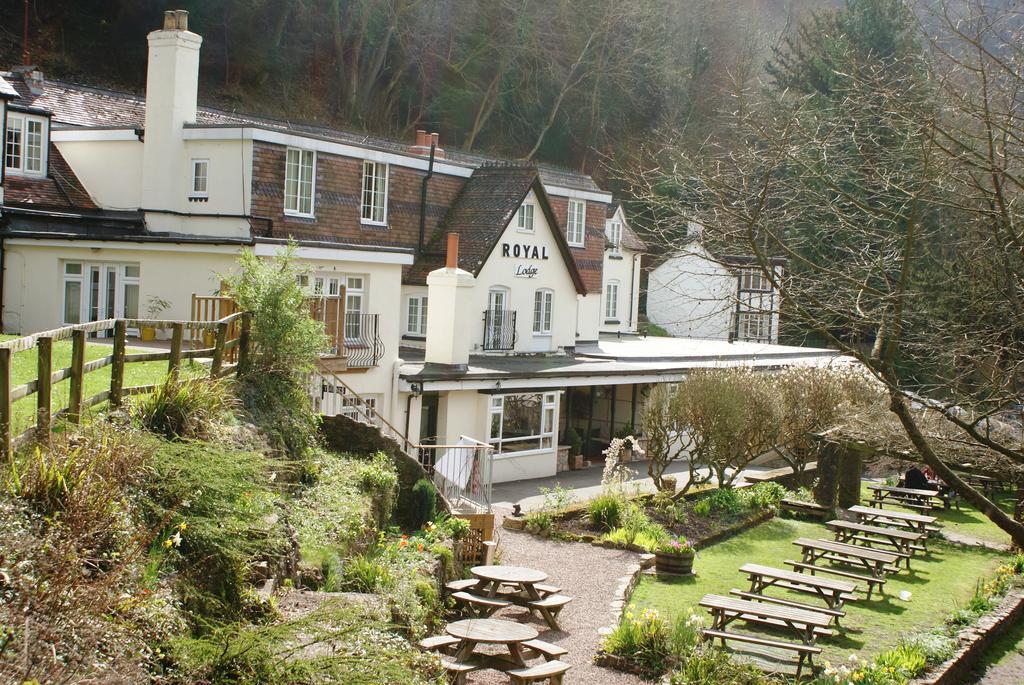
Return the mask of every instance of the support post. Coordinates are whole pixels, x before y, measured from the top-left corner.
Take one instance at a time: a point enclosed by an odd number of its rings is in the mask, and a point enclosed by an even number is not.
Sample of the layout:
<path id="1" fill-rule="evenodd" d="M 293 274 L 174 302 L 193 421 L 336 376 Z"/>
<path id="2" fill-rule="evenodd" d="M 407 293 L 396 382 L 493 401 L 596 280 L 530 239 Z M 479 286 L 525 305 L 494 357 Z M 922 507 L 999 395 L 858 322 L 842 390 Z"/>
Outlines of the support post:
<path id="1" fill-rule="evenodd" d="M 120 407 L 122 403 L 124 380 L 126 344 L 126 320 L 120 319 L 115 321 L 114 332 L 113 357 L 111 367 L 111 378 L 109 403 L 112 408 Z"/>
<path id="2" fill-rule="evenodd" d="M 617 394 L 617 385 L 612 385 L 611 388 L 610 398 L 609 435 L 609 439 L 613 438 L 616 432 L 615 423 L 616 414 Z"/>
<path id="3" fill-rule="evenodd" d="M 49 439 L 50 431 L 52 391 L 52 337 L 42 337 L 37 340 L 38 353 L 37 360 L 37 401 L 36 434 L 37 439 Z"/>
<path id="4" fill-rule="evenodd" d="M 590 453 L 595 398 L 598 386 L 590 386 L 589 393 L 589 403 L 587 425 L 587 431 L 584 437 L 584 454 L 589 457 L 591 453 Z"/>
<path id="5" fill-rule="evenodd" d="M 183 341 L 184 324 L 179 322 L 172 325 L 172 335 L 170 352 L 168 366 L 168 374 L 176 378 L 180 367 Z"/>
<path id="6" fill-rule="evenodd" d="M 632 386 L 631 399 L 631 416 L 630 423 L 633 428 L 634 434 L 636 433 L 636 414 L 637 406 L 638 388 L 638 384 L 634 383 Z"/>
<path id="7" fill-rule="evenodd" d="M 11 360 L 12 354 L 10 348 L 0 348 L 0 450 L 3 458 L 8 460 L 12 458 L 12 413 L 11 390 Z"/>
<path id="8" fill-rule="evenodd" d="M 69 421 L 74 424 L 80 424 L 81 418 L 84 383 L 84 373 L 86 338 L 86 332 L 82 330 L 74 330 L 72 334 L 72 350 L 69 401 Z"/>
<path id="9" fill-rule="evenodd" d="M 239 336 L 237 367 L 237 375 L 241 375 L 246 372 L 249 364 L 252 315 L 249 311 L 242 315 L 241 326 Z"/>
<path id="10" fill-rule="evenodd" d="M 217 324 L 216 341 L 211 366 L 211 378 L 215 378 L 219 376 L 223 364 L 228 328 L 228 323 L 221 322 Z"/>

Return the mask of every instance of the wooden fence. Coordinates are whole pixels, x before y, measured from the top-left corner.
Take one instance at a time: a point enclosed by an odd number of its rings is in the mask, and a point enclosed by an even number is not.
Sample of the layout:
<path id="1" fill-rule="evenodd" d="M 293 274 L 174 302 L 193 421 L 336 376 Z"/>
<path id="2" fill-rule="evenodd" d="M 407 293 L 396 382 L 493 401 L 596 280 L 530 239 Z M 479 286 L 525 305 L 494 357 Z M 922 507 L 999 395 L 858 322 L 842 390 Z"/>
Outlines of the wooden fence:
<path id="1" fill-rule="evenodd" d="M 250 350 L 251 313 L 235 312 L 216 321 L 192 321 L 113 319 L 68 326 L 0 343 L 0 458 L 8 459 L 14 448 L 33 438 L 47 440 L 56 420 L 63 419 L 78 424 L 84 411 L 108 400 L 112 408 L 120 406 L 125 397 L 153 391 L 158 385 L 124 386 L 125 370 L 127 364 L 167 360 L 169 374 L 176 374 L 183 359 L 210 357 L 210 377 L 215 378 L 242 371 L 248 363 Z M 126 329 L 147 327 L 172 331 L 170 350 L 165 352 L 126 353 Z M 38 347 L 37 378 L 12 388 L 12 358 L 14 353 Z M 34 427 L 16 436 L 12 435 L 13 403 L 36 394 L 36 418 Z M 84 361 L 88 333 L 114 330 L 112 354 L 88 362 Z M 88 398 L 83 396 L 86 375 L 111 365 L 110 388 Z M 53 343 L 68 338 L 72 341 L 71 366 L 53 371 Z M 58 412 L 52 412 L 52 386 L 66 379 L 70 379 L 69 407 Z M 185 330 L 212 332 L 213 345 L 196 349 L 182 349 Z"/>

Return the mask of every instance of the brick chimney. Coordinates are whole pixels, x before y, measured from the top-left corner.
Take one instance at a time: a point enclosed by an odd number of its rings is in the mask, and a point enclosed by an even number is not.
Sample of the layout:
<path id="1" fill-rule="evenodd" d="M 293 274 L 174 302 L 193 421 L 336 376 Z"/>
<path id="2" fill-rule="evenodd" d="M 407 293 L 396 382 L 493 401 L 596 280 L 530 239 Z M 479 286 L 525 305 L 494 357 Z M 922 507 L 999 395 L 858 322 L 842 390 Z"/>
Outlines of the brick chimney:
<path id="1" fill-rule="evenodd" d="M 183 133 L 184 124 L 196 122 L 197 108 L 199 57 L 202 38 L 188 30 L 188 12 L 183 9 L 164 12 L 162 28 L 148 34 L 148 66 L 147 71 L 142 190 L 142 207 L 149 209 L 173 209 L 180 198 L 186 197 L 187 174 Z"/>
<path id="2" fill-rule="evenodd" d="M 439 134 L 435 132 L 429 134 L 426 130 L 418 129 L 416 132 L 416 137 L 414 145 L 410 146 L 409 151 L 413 154 L 425 156 L 429 156 L 431 145 L 435 145 L 435 158 L 440 159 L 444 158 L 444 151 L 439 144 Z"/>
<path id="3" fill-rule="evenodd" d="M 446 266 L 431 272 L 427 277 L 429 310 L 427 321 L 425 361 L 428 365 L 447 369 L 464 370 L 468 365 L 470 338 L 468 331 L 472 330 L 474 316 L 471 305 L 472 292 L 475 280 L 472 274 L 458 267 L 459 234 L 453 232 L 448 234 Z"/>

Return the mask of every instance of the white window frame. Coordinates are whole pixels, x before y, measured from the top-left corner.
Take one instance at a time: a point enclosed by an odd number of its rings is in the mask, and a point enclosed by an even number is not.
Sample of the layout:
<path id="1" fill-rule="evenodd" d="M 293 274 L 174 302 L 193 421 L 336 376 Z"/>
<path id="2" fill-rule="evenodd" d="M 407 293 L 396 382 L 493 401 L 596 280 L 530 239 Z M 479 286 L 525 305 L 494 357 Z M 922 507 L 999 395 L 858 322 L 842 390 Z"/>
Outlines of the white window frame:
<path id="1" fill-rule="evenodd" d="M 772 285 L 768 277 L 757 267 L 744 267 L 741 272 L 741 278 L 740 289 L 745 291 L 762 292 L 768 292 L 772 290 Z"/>
<path id="2" fill-rule="evenodd" d="M 345 280 L 345 321 L 343 327 L 343 333 L 346 341 L 358 341 L 362 334 L 362 322 L 361 315 L 363 314 L 366 301 L 365 297 L 366 277 L 362 275 L 346 275 Z"/>
<path id="3" fill-rule="evenodd" d="M 585 244 L 586 222 L 586 202 L 583 200 L 573 199 L 569 199 L 566 229 L 566 234 L 568 245 L 575 247 L 583 247 Z"/>
<path id="4" fill-rule="evenodd" d="M 525 202 L 518 208 L 516 219 L 516 227 L 517 231 L 525 233 L 535 233 L 535 205 L 532 203 Z"/>
<path id="5" fill-rule="evenodd" d="M 762 341 L 769 339 L 769 334 L 771 319 L 771 313 L 753 310 L 739 312 L 739 336 L 741 340 L 748 341 Z"/>
<path id="6" fill-rule="evenodd" d="M 390 165 L 386 163 L 364 160 L 360 192 L 360 220 L 362 224 L 376 226 L 387 226 Z"/>
<path id="7" fill-rule="evenodd" d="M 540 397 L 540 423 L 537 434 L 507 439 L 503 435 L 503 428 L 505 401 L 506 395 L 492 395 L 489 403 L 488 418 L 488 443 L 494 446 L 495 456 L 517 456 L 521 454 L 555 449 L 554 436 L 557 420 L 558 392 L 546 392 L 544 393 L 519 393 L 515 395 L 535 395 Z M 511 450 L 505 448 L 505 444 L 526 443 L 523 448 Z M 493 434 L 495 423 L 494 418 L 497 417 L 497 435 Z"/>
<path id="8" fill-rule="evenodd" d="M 191 179 L 190 192 L 189 196 L 193 198 L 205 198 L 209 197 L 209 159 L 204 159 L 196 158 L 191 160 Z M 203 182 L 203 189 L 197 189 L 197 181 L 201 178 Z M 200 175 L 200 169 L 202 169 L 202 173 Z"/>
<path id="9" fill-rule="evenodd" d="M 63 325 L 72 325 L 76 323 L 85 323 L 91 321 L 90 312 L 90 278 L 94 269 L 101 275 L 99 296 L 102 309 L 98 319 L 124 317 L 126 287 L 130 285 L 138 287 L 140 299 L 137 304 L 141 311 L 141 268 L 138 262 L 121 263 L 72 260 L 61 260 L 61 277 L 60 314 Z M 67 306 L 67 282 L 77 282 L 80 288 L 79 293 L 78 322 L 71 322 L 66 320 Z M 111 271 L 115 272 L 116 286 L 114 293 L 113 312 L 106 310 L 106 297 Z M 128 267 L 135 267 L 139 269 L 139 276 L 127 276 Z M 79 266 L 79 274 L 68 273 L 68 266 L 73 264 Z M 135 333 L 134 329 L 128 331 Z"/>
<path id="10" fill-rule="evenodd" d="M 619 304 L 620 282 L 616 279 L 612 279 L 607 282 L 605 286 L 604 319 L 608 322 L 613 321 L 617 322 L 619 318 L 618 314 L 619 310 Z"/>
<path id="11" fill-rule="evenodd" d="M 317 158 L 316 151 L 302 148 L 288 147 L 286 151 L 284 189 L 284 215 L 313 218 L 315 213 L 316 174 Z M 289 172 L 293 167 L 296 171 L 297 175 L 294 180 L 295 184 L 295 192 L 290 197 L 289 188 Z M 309 178 L 304 178 L 304 171 L 307 167 L 306 161 L 308 160 Z M 303 200 L 308 200 L 308 211 L 304 211 Z M 308 187 L 308 199 L 303 193 L 303 187 Z M 297 161 L 293 163 L 289 160 L 293 155 L 297 155 Z"/>
<path id="12" fill-rule="evenodd" d="M 614 254 L 621 254 L 622 228 L 622 223 L 618 221 L 611 221 L 609 224 L 607 234 L 608 240 L 610 244 L 610 251 Z"/>
<path id="13" fill-rule="evenodd" d="M 6 127 L 4 131 L 4 157 L 3 161 L 7 173 L 33 177 L 45 177 L 47 172 L 48 158 L 48 143 L 49 139 L 48 130 L 49 122 L 46 117 L 25 114 L 8 110 Z M 39 125 L 38 160 L 38 169 L 32 169 L 28 167 L 28 127 L 30 123 Z M 8 164 L 13 143 L 9 138 L 12 127 L 16 123 L 18 128 L 17 155 L 18 159 L 15 166 Z"/>
<path id="14" fill-rule="evenodd" d="M 535 291 L 534 300 L 534 307 L 532 328 L 534 336 L 550 336 L 552 333 L 553 315 L 553 307 L 554 291 L 547 288 L 542 288 Z"/>
<path id="15" fill-rule="evenodd" d="M 408 335 L 419 336 L 426 336 L 426 331 L 428 308 L 428 296 L 424 294 L 420 295 L 413 295 L 408 298 L 406 310 L 406 331 Z"/>

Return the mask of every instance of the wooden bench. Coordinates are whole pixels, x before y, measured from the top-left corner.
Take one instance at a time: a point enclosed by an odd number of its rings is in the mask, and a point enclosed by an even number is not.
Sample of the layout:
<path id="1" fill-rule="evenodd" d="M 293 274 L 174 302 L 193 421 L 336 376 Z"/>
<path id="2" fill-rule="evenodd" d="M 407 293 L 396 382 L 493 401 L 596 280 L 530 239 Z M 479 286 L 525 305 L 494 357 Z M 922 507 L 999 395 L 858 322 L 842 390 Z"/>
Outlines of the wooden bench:
<path id="1" fill-rule="evenodd" d="M 539 639 L 535 639 L 524 642 L 521 646 L 535 653 L 535 655 L 543 656 L 547 661 L 555 660 L 568 654 L 568 650 L 563 647 Z"/>
<path id="2" fill-rule="evenodd" d="M 872 492 L 872 498 L 867 502 L 872 506 L 882 506 L 883 501 L 893 500 L 906 507 L 925 510 L 933 509 L 933 500 L 937 500 L 948 509 L 950 502 L 950 498 L 941 496 L 938 490 L 928 490 L 878 485 L 867 485 L 868 489 Z"/>
<path id="3" fill-rule="evenodd" d="M 937 517 L 913 513 L 878 509 L 856 505 L 848 510 L 857 516 L 858 521 L 870 525 L 880 525 L 902 529 L 906 528 L 926 535 L 921 542 L 927 549 L 927 535 L 941 531 L 936 518 Z"/>
<path id="4" fill-rule="evenodd" d="M 761 594 L 771 586 L 815 596 L 823 600 L 830 609 L 837 610 L 846 602 L 855 599 L 856 584 L 845 581 L 817 577 L 791 570 L 775 568 L 751 563 L 747 563 L 738 570 L 747 575 L 751 584 L 749 592 Z"/>
<path id="5" fill-rule="evenodd" d="M 451 594 L 453 599 L 461 605 L 465 607 L 470 613 L 479 617 L 485 617 L 489 616 L 499 609 L 510 606 L 511 603 L 502 599 L 481 596 L 462 591 Z"/>
<path id="6" fill-rule="evenodd" d="M 799 679 L 805 661 L 813 669 L 813 656 L 821 653 L 821 648 L 816 646 L 770 639 L 762 637 L 728 631 L 711 629 L 704 629 L 701 634 L 708 640 L 720 639 L 724 648 L 726 641 L 734 641 L 747 643 L 779 649 L 797 652 L 799 654 L 795 678 Z"/>
<path id="7" fill-rule="evenodd" d="M 551 660 L 540 664 L 519 669 L 511 670 L 507 672 L 513 685 L 524 685 L 546 680 L 552 685 L 561 685 L 563 681 L 563 675 L 572 667 L 567 663 L 557 660 Z"/>
<path id="8" fill-rule="evenodd" d="M 786 498 L 781 499 L 781 508 L 787 510 L 821 519 L 828 518 L 831 513 L 831 509 L 813 502 L 808 502 Z"/>
<path id="9" fill-rule="evenodd" d="M 435 651 L 448 654 L 453 653 L 453 648 L 460 644 L 459 639 L 449 635 L 438 635 L 425 638 L 419 641 L 418 645 L 421 650 L 426 651 Z"/>
<path id="10" fill-rule="evenodd" d="M 788 607 L 813 611 L 829 615 L 834 617 L 837 627 L 839 624 L 838 619 L 846 615 L 844 611 L 819 607 L 817 606 L 804 603 L 741 590 L 734 588 L 730 590 L 730 594 L 745 599 L 775 604 Z"/>
<path id="11" fill-rule="evenodd" d="M 467 579 L 461 579 L 448 582 L 445 586 L 450 592 L 457 592 L 469 590 L 474 588 L 481 582 L 475 578 L 469 578 Z"/>
<path id="12" fill-rule="evenodd" d="M 811 564 L 787 560 L 784 563 L 791 566 L 796 569 L 812 571 L 810 573 L 821 572 L 863 582 L 868 585 L 867 599 L 870 598 L 875 586 L 879 588 L 880 593 L 884 592 L 885 578 L 879 578 L 872 576 L 868 576 L 825 566 L 818 566 Z"/>
<path id="13" fill-rule="evenodd" d="M 446 660 L 442 660 L 442 667 L 450 677 L 453 685 L 464 685 L 466 682 L 466 675 L 480 668 L 477 664 L 469 662 L 457 662 Z"/>
<path id="14" fill-rule="evenodd" d="M 554 630 L 561 630 L 557 623 L 557 617 L 560 612 L 566 605 L 572 601 L 572 598 L 564 595 L 556 594 L 550 594 L 541 599 L 527 602 L 527 608 L 540 612 L 549 626 Z"/>
<path id="15" fill-rule="evenodd" d="M 816 561 L 821 560 L 858 567 L 875 578 L 883 578 L 888 573 L 897 572 L 900 558 L 896 553 L 822 539 L 799 538 L 792 543 L 800 547 L 802 552 L 802 563 L 814 565 Z M 868 595 L 869 599 L 874 586 L 869 586 Z"/>

